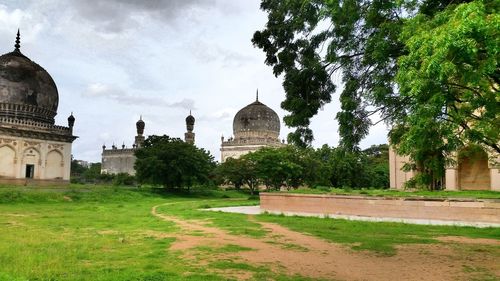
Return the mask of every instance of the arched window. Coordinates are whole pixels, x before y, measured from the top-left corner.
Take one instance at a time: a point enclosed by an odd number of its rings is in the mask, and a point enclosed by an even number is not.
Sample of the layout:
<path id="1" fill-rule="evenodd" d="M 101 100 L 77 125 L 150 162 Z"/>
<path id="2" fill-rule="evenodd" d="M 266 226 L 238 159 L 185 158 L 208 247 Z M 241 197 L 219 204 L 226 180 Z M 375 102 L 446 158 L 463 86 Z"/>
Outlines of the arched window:
<path id="1" fill-rule="evenodd" d="M 46 170 L 46 179 L 61 179 L 63 178 L 64 164 L 63 160 L 63 156 L 59 151 L 53 150 L 47 154 L 45 172 Z"/>
<path id="2" fill-rule="evenodd" d="M 9 146 L 5 145 L 0 147 L 0 177 L 12 177 L 12 178 L 16 176 L 15 171 L 15 150 Z"/>

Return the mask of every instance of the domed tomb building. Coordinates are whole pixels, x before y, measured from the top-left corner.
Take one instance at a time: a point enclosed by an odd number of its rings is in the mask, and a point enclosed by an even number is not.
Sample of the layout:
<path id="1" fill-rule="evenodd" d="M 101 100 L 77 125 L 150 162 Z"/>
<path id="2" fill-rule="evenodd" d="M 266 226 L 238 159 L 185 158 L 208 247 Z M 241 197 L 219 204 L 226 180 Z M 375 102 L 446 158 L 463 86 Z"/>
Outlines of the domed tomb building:
<path id="1" fill-rule="evenodd" d="M 141 115 L 140 119 L 136 123 L 137 136 L 135 136 L 135 140 L 131 148 L 127 147 L 123 143 L 120 148 L 114 144 L 108 149 L 105 144 L 102 147 L 101 174 L 113 174 L 126 173 L 130 175 L 135 175 L 136 172 L 134 167 L 136 159 L 135 152 L 138 149 L 142 147 L 145 140 L 144 132 L 145 126 L 145 122 L 143 121 Z M 194 131 L 195 117 L 190 114 L 185 118 L 187 131 L 185 134 L 185 142 L 194 144 L 195 140 L 195 135 Z"/>
<path id="2" fill-rule="evenodd" d="M 281 142 L 279 138 L 280 128 L 280 120 L 276 112 L 258 100 L 258 93 L 257 91 L 256 101 L 246 106 L 238 111 L 233 120 L 233 136 L 226 140 L 222 136 L 221 153 L 221 162 L 225 162 L 229 158 L 237 158 L 248 153 L 256 151 L 263 147 L 280 147 L 285 146 L 284 141 Z"/>
<path id="3" fill-rule="evenodd" d="M 57 88 L 55 83 L 47 71 L 20 52 L 20 36 L 18 32 L 14 51 L 0 56 L 0 184 L 64 184 L 69 183 L 70 175 L 72 142 L 78 137 L 73 136 L 73 128 L 75 119 L 72 114 L 68 119 L 68 127 L 55 125 L 54 117 L 57 113 L 59 96 Z"/>

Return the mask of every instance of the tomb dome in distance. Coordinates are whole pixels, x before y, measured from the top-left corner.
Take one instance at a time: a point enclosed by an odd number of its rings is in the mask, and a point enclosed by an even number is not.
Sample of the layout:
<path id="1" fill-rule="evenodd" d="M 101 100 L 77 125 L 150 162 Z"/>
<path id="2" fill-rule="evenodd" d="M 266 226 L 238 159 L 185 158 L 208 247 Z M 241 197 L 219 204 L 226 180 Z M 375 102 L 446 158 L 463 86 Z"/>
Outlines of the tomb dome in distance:
<path id="1" fill-rule="evenodd" d="M 257 96 L 256 101 L 246 106 L 237 112 L 233 120 L 233 133 L 235 138 L 238 138 L 252 136 L 263 136 L 267 137 L 278 138 L 280 130 L 280 121 L 276 112 L 258 100 L 258 93 Z"/>

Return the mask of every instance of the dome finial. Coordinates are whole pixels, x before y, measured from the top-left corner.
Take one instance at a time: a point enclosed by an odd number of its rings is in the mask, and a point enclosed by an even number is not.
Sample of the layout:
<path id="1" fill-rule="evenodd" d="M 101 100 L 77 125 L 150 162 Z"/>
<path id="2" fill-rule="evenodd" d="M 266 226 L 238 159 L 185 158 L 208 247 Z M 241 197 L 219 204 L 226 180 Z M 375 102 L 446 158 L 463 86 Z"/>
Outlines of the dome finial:
<path id="1" fill-rule="evenodd" d="M 18 29 L 15 43 L 15 51 L 19 52 L 20 50 L 20 31 L 18 27 Z"/>
<path id="2" fill-rule="evenodd" d="M 258 92 L 258 88 L 257 87 L 256 96 L 256 101 L 260 101 L 258 99 L 258 94 L 259 96 Z"/>

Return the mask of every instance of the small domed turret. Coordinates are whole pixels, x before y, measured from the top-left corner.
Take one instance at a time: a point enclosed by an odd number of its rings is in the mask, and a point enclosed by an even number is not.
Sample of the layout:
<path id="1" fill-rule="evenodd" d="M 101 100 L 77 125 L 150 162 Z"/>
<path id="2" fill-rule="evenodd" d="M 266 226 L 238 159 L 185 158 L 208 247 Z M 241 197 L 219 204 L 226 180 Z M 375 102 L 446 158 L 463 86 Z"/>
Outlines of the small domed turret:
<path id="1" fill-rule="evenodd" d="M 137 135 L 142 136 L 144 132 L 145 127 L 145 123 L 142 119 L 142 115 L 141 114 L 140 118 L 141 119 L 136 122 Z"/>
<path id="2" fill-rule="evenodd" d="M 189 125 L 194 125 L 195 121 L 195 119 L 191 114 L 190 112 L 190 115 L 186 117 L 186 124 Z"/>
<path id="3" fill-rule="evenodd" d="M 188 116 L 187 116 L 185 120 L 186 122 L 187 130 L 191 132 L 192 130 L 193 132 L 193 128 L 195 123 L 195 119 L 191 114 L 191 110 Z"/>
<path id="4" fill-rule="evenodd" d="M 190 111 L 189 115 L 185 118 L 187 131 L 185 134 L 185 142 L 189 143 L 194 144 L 195 136 L 195 135 L 193 132 L 195 122 L 195 118 L 192 116 L 191 111 Z"/>
<path id="5" fill-rule="evenodd" d="M 135 147 L 136 148 L 141 148 L 145 139 L 144 135 L 143 137 L 145 127 L 145 123 L 142 119 L 142 115 L 141 115 L 139 120 L 136 123 L 137 135 L 135 138 L 135 143 L 134 141 Z"/>
<path id="6" fill-rule="evenodd" d="M 74 126 L 75 121 L 75 117 L 73 115 L 73 111 L 70 116 L 68 118 L 68 126 L 71 128 L 75 127 Z"/>

